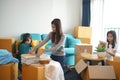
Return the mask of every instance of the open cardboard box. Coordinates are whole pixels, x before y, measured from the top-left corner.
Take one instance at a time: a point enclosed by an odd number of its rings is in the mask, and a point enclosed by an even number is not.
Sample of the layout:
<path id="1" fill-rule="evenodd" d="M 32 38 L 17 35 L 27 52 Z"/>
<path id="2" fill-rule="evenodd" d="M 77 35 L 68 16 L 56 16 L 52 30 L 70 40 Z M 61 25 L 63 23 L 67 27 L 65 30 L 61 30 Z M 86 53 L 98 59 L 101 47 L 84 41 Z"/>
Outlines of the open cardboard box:
<path id="1" fill-rule="evenodd" d="M 112 80 L 116 79 L 116 78 L 113 66 L 90 66 L 86 64 L 83 60 L 80 60 L 75 66 L 75 68 L 77 72 L 77 73 L 81 74 L 82 79 L 85 80 Z"/>

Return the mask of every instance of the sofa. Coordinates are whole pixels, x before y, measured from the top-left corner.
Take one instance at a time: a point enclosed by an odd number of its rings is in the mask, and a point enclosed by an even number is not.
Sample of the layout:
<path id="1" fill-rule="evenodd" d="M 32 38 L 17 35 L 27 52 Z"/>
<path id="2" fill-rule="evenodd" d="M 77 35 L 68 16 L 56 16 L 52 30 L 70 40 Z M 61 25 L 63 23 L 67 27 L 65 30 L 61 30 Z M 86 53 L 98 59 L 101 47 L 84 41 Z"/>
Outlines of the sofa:
<path id="1" fill-rule="evenodd" d="M 81 40 L 79 39 L 74 38 L 73 34 L 65 34 L 65 40 L 64 45 L 65 49 L 64 47 L 66 56 L 65 61 L 65 65 L 70 66 L 74 66 L 75 64 L 75 53 L 74 52 L 75 48 L 75 44 L 80 44 L 81 42 Z M 30 33 L 32 37 L 33 40 L 41 40 L 41 41 L 45 39 L 47 36 L 47 34 L 31 33 Z M 45 47 L 46 49 L 51 47 L 51 43 L 52 45 L 51 40 L 49 40 L 45 45 Z M 20 35 L 20 39 L 23 39 L 23 35 L 24 33 Z M 45 54 L 51 55 L 51 52 L 45 52 Z"/>

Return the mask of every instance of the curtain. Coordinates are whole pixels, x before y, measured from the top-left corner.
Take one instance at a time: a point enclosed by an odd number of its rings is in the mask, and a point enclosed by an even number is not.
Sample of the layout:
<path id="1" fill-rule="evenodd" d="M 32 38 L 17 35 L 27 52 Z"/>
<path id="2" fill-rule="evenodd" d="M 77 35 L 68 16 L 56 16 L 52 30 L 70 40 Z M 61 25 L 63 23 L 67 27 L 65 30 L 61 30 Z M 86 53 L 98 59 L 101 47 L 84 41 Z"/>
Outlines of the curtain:
<path id="1" fill-rule="evenodd" d="M 103 12 L 104 4 L 104 0 L 91 0 L 91 20 L 90 25 L 92 28 L 92 35 L 91 42 L 93 46 L 93 51 L 95 51 L 95 47 L 97 47 L 99 42 L 99 40 L 105 41 L 107 41 L 103 39 L 104 36 L 103 35 L 104 31 L 103 33 Z"/>
<path id="2" fill-rule="evenodd" d="M 90 26 L 90 0 L 83 0 L 82 5 L 82 26 Z"/>

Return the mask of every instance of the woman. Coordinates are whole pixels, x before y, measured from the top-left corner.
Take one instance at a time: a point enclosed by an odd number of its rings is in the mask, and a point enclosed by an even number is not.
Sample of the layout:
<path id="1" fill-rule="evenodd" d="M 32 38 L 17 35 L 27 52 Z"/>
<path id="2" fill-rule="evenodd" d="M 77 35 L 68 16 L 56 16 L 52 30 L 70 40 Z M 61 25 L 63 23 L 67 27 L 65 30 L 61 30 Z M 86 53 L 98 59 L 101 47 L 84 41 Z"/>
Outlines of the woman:
<path id="1" fill-rule="evenodd" d="M 55 19 L 51 22 L 52 30 L 48 35 L 46 38 L 47 39 L 45 39 L 31 50 L 30 53 L 32 53 L 36 51 L 38 47 L 40 47 L 44 45 L 44 44 L 50 40 L 52 41 L 52 47 L 48 49 L 41 50 L 38 52 L 42 53 L 45 52 L 49 51 L 47 52 L 52 52 L 51 58 L 56 61 L 58 61 L 61 65 L 64 70 L 65 53 L 64 50 L 64 44 L 65 36 L 62 31 L 62 28 L 60 19 L 57 18 Z M 65 73 L 67 71 L 65 68 Z"/>

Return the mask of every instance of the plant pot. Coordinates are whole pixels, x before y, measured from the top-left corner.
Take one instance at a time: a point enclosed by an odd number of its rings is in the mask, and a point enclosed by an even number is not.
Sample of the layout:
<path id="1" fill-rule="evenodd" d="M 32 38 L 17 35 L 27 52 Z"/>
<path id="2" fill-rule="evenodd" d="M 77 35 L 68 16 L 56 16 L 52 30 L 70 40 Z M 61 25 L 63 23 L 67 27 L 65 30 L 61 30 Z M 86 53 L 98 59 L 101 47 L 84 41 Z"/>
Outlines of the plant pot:
<path id="1" fill-rule="evenodd" d="M 106 52 L 97 52 L 97 55 L 99 58 L 106 57 Z"/>

